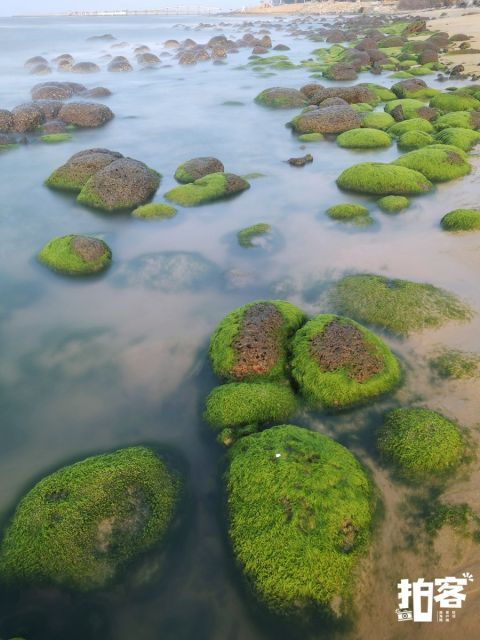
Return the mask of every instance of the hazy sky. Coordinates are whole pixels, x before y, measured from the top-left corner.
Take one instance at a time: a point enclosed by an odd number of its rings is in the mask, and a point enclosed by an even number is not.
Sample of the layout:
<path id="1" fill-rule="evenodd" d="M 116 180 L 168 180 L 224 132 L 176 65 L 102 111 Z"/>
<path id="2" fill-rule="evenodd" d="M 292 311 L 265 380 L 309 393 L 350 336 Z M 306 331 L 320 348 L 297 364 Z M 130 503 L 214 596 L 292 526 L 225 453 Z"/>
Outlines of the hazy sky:
<path id="1" fill-rule="evenodd" d="M 0 16 L 9 16 L 24 13 L 51 12 L 75 10 L 84 10 L 121 9 L 125 8 L 132 9 L 142 9 L 159 8 L 167 6 L 184 5 L 189 5 L 194 6 L 199 4 L 224 8 L 241 6 L 243 4 L 256 4 L 256 1 L 246 3 L 241 0 L 128 0 L 0 0 Z"/>

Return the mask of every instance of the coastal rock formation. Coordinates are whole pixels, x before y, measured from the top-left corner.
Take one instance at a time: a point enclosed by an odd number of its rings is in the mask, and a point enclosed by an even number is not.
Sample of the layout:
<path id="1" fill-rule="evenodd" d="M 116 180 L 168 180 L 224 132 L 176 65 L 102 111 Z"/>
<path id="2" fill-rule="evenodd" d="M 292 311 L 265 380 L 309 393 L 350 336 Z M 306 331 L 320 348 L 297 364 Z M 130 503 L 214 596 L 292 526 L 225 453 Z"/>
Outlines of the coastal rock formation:
<path id="1" fill-rule="evenodd" d="M 219 160 L 212 157 L 198 157 L 184 162 L 178 166 L 175 172 L 175 178 L 178 182 L 185 183 L 191 183 L 198 179 L 210 174 L 220 172 L 224 172 L 224 164 Z"/>
<path id="2" fill-rule="evenodd" d="M 114 116 L 113 112 L 105 105 L 94 103 L 78 102 L 80 103 L 68 103 L 63 106 L 58 115 L 61 120 L 68 124 L 73 124 L 80 127 L 84 127 L 88 128 L 101 126 L 111 120 Z"/>
<path id="3" fill-rule="evenodd" d="M 107 244 L 101 240 L 92 237 L 76 235 L 68 235 L 61 237 L 55 238 L 46 244 L 39 253 L 37 257 L 40 262 L 54 271 L 67 275 L 76 276 L 98 273 L 109 266 L 111 259 L 111 251 Z"/>

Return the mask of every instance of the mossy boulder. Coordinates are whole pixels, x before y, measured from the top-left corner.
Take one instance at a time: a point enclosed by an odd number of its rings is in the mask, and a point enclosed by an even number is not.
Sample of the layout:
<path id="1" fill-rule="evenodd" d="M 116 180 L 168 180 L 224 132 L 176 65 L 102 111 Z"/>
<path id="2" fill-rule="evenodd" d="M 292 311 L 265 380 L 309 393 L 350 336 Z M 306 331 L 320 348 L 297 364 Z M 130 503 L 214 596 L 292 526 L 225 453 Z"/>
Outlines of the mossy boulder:
<path id="1" fill-rule="evenodd" d="M 393 162 L 394 165 L 404 167 L 419 172 L 432 182 L 444 182 L 464 176 L 470 173 L 472 168 L 468 161 L 459 153 L 450 149 L 444 149 L 432 147 L 425 147 L 420 149 L 412 151 L 402 156 Z"/>
<path id="2" fill-rule="evenodd" d="M 69 235 L 55 238 L 47 243 L 41 250 L 37 257 L 40 262 L 56 272 L 68 275 L 86 275 L 100 272 L 109 266 L 111 261 L 111 250 L 105 242 L 96 238 L 78 235 Z"/>
<path id="3" fill-rule="evenodd" d="M 367 208 L 361 205 L 350 203 L 342 203 L 344 204 L 333 205 L 326 210 L 326 215 L 332 219 L 343 222 L 352 222 L 357 225 L 362 226 L 367 226 L 373 222 L 373 220 L 370 216 Z"/>
<path id="4" fill-rule="evenodd" d="M 390 146 L 392 142 L 391 137 L 385 132 L 378 129 L 370 128 L 361 128 L 344 132 L 337 137 L 336 141 L 339 146 L 345 148 L 369 149 L 372 148 L 382 148 Z"/>
<path id="5" fill-rule="evenodd" d="M 180 485 L 179 480 L 152 450 L 142 447 L 133 447 L 93 457 L 63 468 L 44 478 L 21 500 L 6 531 L 0 550 L 0 575 L 4 582 L 35 584 L 55 584 L 85 591 L 106 586 L 114 580 L 129 561 L 163 541 L 174 515 Z"/>
<path id="6" fill-rule="evenodd" d="M 438 90 L 428 88 L 425 82 L 419 78 L 407 78 L 392 85 L 391 90 L 400 99 L 408 98 L 415 99 L 422 101 L 424 100 L 428 101 L 432 96 L 438 93 Z"/>
<path id="7" fill-rule="evenodd" d="M 177 211 L 173 206 L 162 203 L 150 203 L 136 208 L 132 213 L 132 216 L 139 219 L 162 219 L 171 218 L 176 215 Z"/>
<path id="8" fill-rule="evenodd" d="M 409 199 L 403 196 L 386 196 L 376 201 L 379 208 L 386 212 L 392 213 L 396 213 L 407 208 L 410 204 Z"/>
<path id="9" fill-rule="evenodd" d="M 212 157 L 199 157 L 186 161 L 178 166 L 175 172 L 175 179 L 179 182 L 186 184 L 191 183 L 207 175 L 214 173 L 224 172 L 224 164 L 219 160 Z"/>
<path id="10" fill-rule="evenodd" d="M 396 94 L 386 87 L 373 83 L 366 83 L 359 86 L 364 86 L 370 90 L 377 98 L 378 101 L 386 102 L 397 98 Z"/>
<path id="11" fill-rule="evenodd" d="M 123 158 L 114 161 L 93 175 L 84 185 L 77 198 L 79 203 L 108 212 L 135 208 L 140 205 L 146 203 L 155 193 L 160 183 L 160 175 L 155 171 L 142 162 L 129 158 Z"/>
<path id="12" fill-rule="evenodd" d="M 384 112 L 372 112 L 364 115 L 363 118 L 362 126 L 370 129 L 374 129 L 385 130 L 389 129 L 395 122 L 394 118 L 391 115 Z"/>
<path id="13" fill-rule="evenodd" d="M 259 237 L 269 233 L 271 230 L 271 225 L 264 223 L 257 223 L 259 224 L 252 225 L 239 231 L 237 235 L 239 245 L 244 248 L 251 248 L 255 246 L 254 240 Z"/>
<path id="14" fill-rule="evenodd" d="M 480 111 L 458 111 L 447 113 L 438 117 L 435 121 L 435 129 L 440 130 L 452 127 L 456 128 L 479 129 L 480 127 Z"/>
<path id="15" fill-rule="evenodd" d="M 214 428 L 218 430 L 229 428 L 233 429 L 247 425 L 259 425 L 284 420 L 292 416 L 296 410 L 297 404 L 295 395 L 289 386 L 279 384 L 271 382 L 240 382 L 225 384 L 217 387 L 208 395 L 204 416 L 205 420 Z"/>
<path id="16" fill-rule="evenodd" d="M 374 398 L 393 389 L 400 380 L 400 368 L 398 362 L 387 346 L 374 334 L 354 321 L 347 318 L 330 314 L 322 314 L 307 322 L 296 334 L 292 342 L 292 359 L 291 366 L 292 374 L 302 394 L 312 406 L 317 406 L 328 409 L 343 409 Z"/>
<path id="17" fill-rule="evenodd" d="M 230 450 L 226 482 L 229 522 L 229 534 L 235 556 L 250 586 L 261 603 L 277 615 L 297 616 L 304 621 L 310 613 L 320 612 L 334 619 L 346 612 L 355 586 L 354 573 L 359 559 L 367 549 L 370 541 L 374 506 L 373 489 L 365 472 L 355 458 L 347 449 L 326 436 L 291 425 L 281 425 L 239 440 Z"/>
<path id="18" fill-rule="evenodd" d="M 365 323 L 383 328 L 400 335 L 405 335 L 428 328 L 437 328 L 449 321 L 465 321 L 471 317 L 471 310 L 453 294 L 429 284 L 412 282 L 407 280 L 393 279 L 378 275 L 368 274 L 357 274 L 344 277 L 337 282 L 330 291 L 330 300 L 337 311 Z"/>
<path id="19" fill-rule="evenodd" d="M 404 119 L 416 118 L 418 115 L 418 109 L 422 109 L 425 105 L 423 101 L 418 100 L 414 99 L 399 99 L 397 100 L 393 100 L 386 103 L 384 109 L 387 113 L 391 113 L 396 109 L 400 108 Z"/>
<path id="20" fill-rule="evenodd" d="M 442 130 L 436 134 L 435 139 L 441 144 L 453 145 L 465 151 L 471 150 L 480 140 L 480 133 L 471 129 L 463 128 L 451 127 Z"/>
<path id="21" fill-rule="evenodd" d="M 360 127 L 362 122 L 362 118 L 360 114 L 353 110 L 349 105 L 344 106 L 334 106 L 312 109 L 307 110 L 292 120 L 291 125 L 296 132 L 301 134 L 310 133 L 339 133 Z"/>
<path id="22" fill-rule="evenodd" d="M 184 207 L 195 206 L 233 196 L 249 188 L 250 184 L 244 179 L 239 176 L 229 173 L 223 173 L 219 172 L 207 175 L 191 183 L 176 187 L 172 189 L 165 194 L 165 198 Z"/>
<path id="23" fill-rule="evenodd" d="M 235 381 L 268 380 L 280 379 L 285 375 L 289 340 L 296 330 L 304 323 L 306 318 L 301 310 L 288 302 L 272 300 L 254 302 L 244 305 L 230 313 L 220 322 L 211 337 L 209 354 L 213 370 L 217 376 Z"/>
<path id="24" fill-rule="evenodd" d="M 464 451 L 464 444 L 461 432 L 457 425 L 450 421 L 440 414 L 427 409 L 417 408 L 403 408 L 390 411 L 386 416 L 383 427 L 379 431 L 377 440 L 378 448 L 383 457 L 393 463 L 401 474 L 408 478 L 417 480 L 441 475 L 458 467 L 461 461 Z"/>
<path id="25" fill-rule="evenodd" d="M 434 128 L 432 124 L 427 120 L 423 118 L 413 118 L 394 124 L 388 129 L 388 133 L 396 137 L 400 137 L 407 132 L 413 131 L 429 133 L 433 132 Z"/>
<path id="26" fill-rule="evenodd" d="M 347 191 L 377 195 L 414 195 L 427 192 L 432 189 L 432 184 L 422 173 L 403 166 L 396 166 L 392 164 L 376 163 L 369 162 L 357 164 L 344 170 L 337 179 L 337 186 Z"/>
<path id="27" fill-rule="evenodd" d="M 295 89 L 278 87 L 275 87 L 266 89 L 256 96 L 255 101 L 257 103 L 267 107 L 285 109 L 302 107 L 307 105 L 308 103 L 306 96 L 300 91 Z"/>
<path id="28" fill-rule="evenodd" d="M 430 100 L 430 106 L 444 112 L 469 111 L 475 111 L 480 110 L 480 100 L 479 100 L 472 96 L 454 92 L 455 93 L 439 93 Z"/>
<path id="29" fill-rule="evenodd" d="M 378 104 L 379 100 L 376 94 L 365 85 L 354 85 L 356 86 L 342 87 L 323 87 L 319 86 L 315 91 L 310 92 L 309 99 L 311 103 L 318 105 L 328 98 L 341 98 L 350 104 L 357 103 L 368 103 L 374 105 Z"/>
<path id="30" fill-rule="evenodd" d="M 441 225 L 444 230 L 452 232 L 475 231 L 480 230 L 480 210 L 470 209 L 456 209 L 446 214 L 441 220 Z"/>
<path id="31" fill-rule="evenodd" d="M 399 137 L 397 142 L 398 148 L 404 150 L 408 150 L 419 149 L 434 143 L 434 138 L 429 134 L 425 132 L 421 131 L 411 130 L 404 133 Z"/>
<path id="32" fill-rule="evenodd" d="M 122 154 L 106 149 L 96 148 L 81 151 L 75 154 L 63 165 L 54 171 L 45 182 L 46 186 L 56 189 L 79 192 L 93 175 L 113 162 L 118 159 L 123 158 Z"/>

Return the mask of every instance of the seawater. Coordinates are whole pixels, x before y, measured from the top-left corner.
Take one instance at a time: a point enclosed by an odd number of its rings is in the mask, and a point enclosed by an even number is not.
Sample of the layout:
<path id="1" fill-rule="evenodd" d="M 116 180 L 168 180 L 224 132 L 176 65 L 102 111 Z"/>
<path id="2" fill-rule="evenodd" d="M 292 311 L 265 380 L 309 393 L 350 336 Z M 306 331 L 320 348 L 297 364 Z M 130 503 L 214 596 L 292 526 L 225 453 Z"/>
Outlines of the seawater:
<path id="1" fill-rule="evenodd" d="M 31 86 L 45 80 L 70 80 L 109 87 L 114 94 L 103 101 L 115 112 L 115 119 L 102 129 L 75 132 L 72 141 L 57 145 L 31 144 L 0 155 L 0 341 L 0 513 L 5 520 L 22 494 L 44 474 L 89 454 L 140 443 L 166 447 L 182 460 L 187 476 L 188 495 L 184 531 L 171 547 L 162 578 L 141 589 L 130 589 L 128 580 L 101 594 L 75 596 L 53 590 L 0 593 L 0 637 L 23 635 L 29 640 L 104 638 L 110 640 L 270 640 L 297 636 L 258 611 L 238 575 L 227 543 L 222 490 L 223 452 L 201 419 L 204 398 L 216 382 L 207 362 L 208 337 L 221 318 L 237 306 L 259 298 L 286 298 L 313 314 L 329 309 L 324 295 L 330 281 L 350 272 L 371 272 L 432 283 L 456 293 L 479 311 L 480 238 L 475 234 L 456 237 L 440 231 L 439 218 L 453 208 L 478 206 L 479 161 L 473 157 L 474 171 L 464 179 L 439 186 L 430 194 L 414 200 L 407 212 L 394 216 L 373 210 L 375 225 L 364 230 L 352 229 L 329 220 L 323 213 L 330 204 L 364 199 L 339 193 L 334 180 L 345 167 L 363 160 L 391 161 L 397 149 L 351 152 L 326 141 L 303 147 L 284 125 L 297 111 L 269 111 L 252 102 L 266 86 L 301 86 L 311 81 L 307 68 L 281 71 L 268 77 L 241 66 L 248 62 L 249 49 L 230 55 L 223 66 L 206 62 L 187 69 L 166 57 L 161 68 L 124 74 L 101 73 L 89 75 L 55 74 L 38 78 L 28 75 L 22 64 L 29 56 L 71 53 L 78 60 L 98 61 L 105 52 L 133 58 L 133 47 L 144 43 L 158 54 L 166 38 L 206 40 L 221 33 L 237 38 L 247 31 L 257 32 L 261 23 L 242 27 L 242 17 L 0 19 L 0 108 L 11 108 L 29 99 Z M 396 582 L 402 577 L 442 577 L 480 569 L 479 547 L 444 531 L 428 554 L 408 541 L 420 535 L 419 524 L 406 521 L 401 505 L 409 493 L 377 465 L 370 441 L 386 407 L 420 403 L 456 419 L 477 434 L 480 399 L 475 382 L 437 382 L 430 375 L 425 359 L 438 345 L 480 351 L 480 320 L 477 314 L 470 323 L 429 331 L 404 340 L 384 336 L 404 364 L 406 380 L 396 395 L 374 405 L 334 417 L 304 412 L 291 421 L 328 434 L 351 447 L 371 470 L 383 494 L 384 514 L 370 558 L 365 561 L 356 600 L 357 616 L 353 628 L 337 633 L 318 627 L 311 637 L 357 639 L 432 638 L 477 638 L 479 589 L 471 590 L 464 608 L 453 626 L 397 624 Z M 175 185 L 173 173 L 180 161 L 209 154 L 223 160 L 226 170 L 240 175 L 259 172 L 249 191 L 234 199 L 178 212 L 174 219 L 146 222 L 123 215 L 104 215 L 76 204 L 72 197 L 49 191 L 42 181 L 75 152 L 91 147 L 107 147 L 145 162 L 164 175 L 156 198 Z M 111 246 L 115 262 L 104 276 L 82 281 L 58 277 L 37 264 L 34 256 L 48 239 L 70 233 L 99 234 Z M 268 20 L 274 42 L 290 45 L 289 58 L 298 63 L 320 44 L 287 33 L 288 20 Z M 236 242 L 237 230 L 258 222 L 267 222 L 275 229 L 275 242 L 262 248 L 242 250 Z M 480 509 L 478 466 L 449 486 L 447 498 Z M 142 255 L 185 251 L 187 260 L 169 279 L 142 265 Z M 124 49 L 110 49 L 110 42 L 87 42 L 87 37 L 108 33 L 129 44 Z M 283 162 L 289 158 L 309 152 L 315 162 L 299 170 Z M 185 278 L 185 263 L 192 258 L 205 270 L 203 277 Z M 359 81 L 393 82 L 362 74 Z"/>

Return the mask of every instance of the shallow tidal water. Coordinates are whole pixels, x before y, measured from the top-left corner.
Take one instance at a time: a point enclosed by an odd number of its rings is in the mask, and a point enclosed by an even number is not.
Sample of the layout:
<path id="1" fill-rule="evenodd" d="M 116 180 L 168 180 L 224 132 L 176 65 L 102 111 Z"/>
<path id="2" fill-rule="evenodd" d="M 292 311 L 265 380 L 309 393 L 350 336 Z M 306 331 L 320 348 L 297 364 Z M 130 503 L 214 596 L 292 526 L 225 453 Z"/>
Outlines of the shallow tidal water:
<path id="1" fill-rule="evenodd" d="M 274 42 L 290 45 L 289 58 L 298 63 L 320 44 L 287 34 L 288 20 L 262 21 L 246 27 L 236 18 L 0 19 L 0 108 L 11 108 L 29 99 L 30 87 L 49 78 L 111 88 L 113 95 L 103 100 L 116 115 L 104 128 L 74 132 L 73 140 L 57 145 L 33 144 L 0 154 L 0 399 L 0 515 L 5 521 L 21 495 L 46 473 L 87 455 L 134 444 L 154 444 L 179 460 L 188 478 L 184 519 L 166 557 L 150 557 L 151 567 L 162 561 L 164 570 L 148 587 L 134 588 L 132 577 L 102 594 L 75 596 L 52 589 L 0 594 L 0 637 L 24 636 L 29 640 L 102 638 L 106 640 L 265 640 L 297 638 L 296 629 L 285 629 L 256 608 L 236 570 L 227 544 L 222 491 L 223 451 L 201 418 L 203 401 L 216 382 L 206 358 L 209 335 L 227 311 L 259 298 L 285 298 L 313 314 L 329 309 L 325 295 L 329 283 L 347 273 L 370 272 L 431 283 L 454 292 L 479 312 L 480 234 L 454 236 L 439 230 L 440 217 L 456 207 L 478 207 L 480 160 L 473 157 L 474 171 L 468 177 L 436 187 L 431 194 L 414 199 L 407 212 L 391 216 L 376 209 L 372 200 L 340 193 L 334 180 L 344 168 L 362 160 L 389 161 L 397 156 L 396 148 L 359 152 L 340 149 L 333 141 L 310 143 L 305 149 L 284 125 L 298 111 L 266 110 L 252 101 L 267 86 L 301 86 L 311 80 L 307 69 L 280 71 L 268 78 L 245 67 L 250 50 L 230 55 L 222 66 L 207 62 L 186 69 L 167 57 L 159 69 L 122 74 L 103 72 L 89 75 L 54 73 L 46 78 L 29 76 L 22 65 L 29 56 L 71 53 L 78 60 L 98 61 L 105 52 L 134 58 L 133 47 L 146 43 L 157 54 L 167 38 L 192 38 L 201 43 L 220 33 L 237 38 L 247 31 L 256 33 L 268 22 Z M 402 340 L 383 336 L 402 361 L 405 381 L 395 394 L 371 406 L 335 416 L 303 412 L 290 421 L 330 435 L 352 448 L 371 470 L 382 493 L 383 513 L 371 553 L 361 568 L 354 625 L 337 633 L 318 626 L 310 637 L 381 640 L 478 637 L 480 592 L 480 547 L 445 528 L 432 547 L 422 541 L 421 524 L 405 517 L 404 502 L 423 488 L 407 489 L 379 466 L 371 442 L 385 408 L 400 405 L 427 406 L 459 421 L 477 442 L 480 404 L 478 381 L 441 382 L 432 378 L 426 360 L 439 345 L 480 352 L 480 315 L 465 324 L 452 324 Z M 145 162 L 164 175 L 155 200 L 174 185 L 173 173 L 180 161 L 209 154 L 222 160 L 227 170 L 240 175 L 260 173 L 265 175 L 251 180 L 251 189 L 231 200 L 179 211 L 173 220 L 146 221 L 94 212 L 43 186 L 44 179 L 75 152 L 91 147 L 107 147 Z M 464 570 L 479 575 L 454 623 L 397 623 L 397 580 L 461 575 Z M 36 263 L 35 254 L 50 238 L 70 233 L 98 234 L 112 247 L 114 262 L 105 275 L 81 281 L 59 277 Z M 323 213 L 333 203 L 363 200 L 370 206 L 376 224 L 363 230 L 330 221 Z M 480 514 L 480 470 L 476 461 L 449 485 L 445 496 L 451 502 L 467 502 Z M 257 222 L 267 222 L 276 230 L 272 244 L 247 250 L 237 246 L 236 231 Z M 185 252 L 183 263 L 172 273 L 162 271 L 157 254 Z M 109 33 L 130 44 L 118 51 L 105 42 L 86 42 L 86 37 Z M 290 167 L 284 160 L 311 152 L 315 161 L 303 168 Z M 393 81 L 364 74 L 358 80 L 389 84 Z"/>

